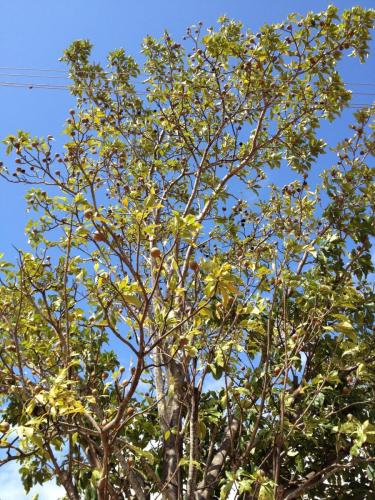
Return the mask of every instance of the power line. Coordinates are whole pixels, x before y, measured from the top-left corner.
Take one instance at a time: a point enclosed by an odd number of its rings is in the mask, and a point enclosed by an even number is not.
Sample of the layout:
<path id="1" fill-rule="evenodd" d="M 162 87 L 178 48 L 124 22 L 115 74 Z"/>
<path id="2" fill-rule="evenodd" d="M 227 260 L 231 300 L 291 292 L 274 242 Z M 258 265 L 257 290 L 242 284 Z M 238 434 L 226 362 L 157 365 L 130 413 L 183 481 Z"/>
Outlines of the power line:
<path id="1" fill-rule="evenodd" d="M 65 85 L 57 85 L 38 83 L 31 82 L 27 83 L 19 82 L 0 82 L 0 86 L 11 87 L 25 88 L 32 89 L 37 88 L 41 89 L 58 90 L 69 90 L 69 87 Z"/>
<path id="2" fill-rule="evenodd" d="M 63 79 L 71 79 L 70 73 L 63 69 L 42 68 L 28 67 L 18 67 L 4 66 L 0 68 L 0 76 L 8 76 L 37 78 L 42 75 L 28 75 L 16 74 L 12 75 L 5 73 L 1 74 L 2 71 L 25 71 L 42 72 L 44 78 Z M 375 82 L 343 82 L 344 85 L 361 86 L 366 86 L 375 87 Z M 103 70 L 102 74 L 107 75 L 128 75 L 128 72 L 104 71 Z M 92 73 L 87 70 L 81 70 L 74 73 L 80 75 L 89 75 Z M 136 81 L 135 84 L 147 85 L 149 83 L 145 81 Z M 61 76 L 53 75 L 45 75 L 45 73 L 57 73 L 62 74 Z M 113 80 L 108 79 L 109 82 Z"/>
<path id="3" fill-rule="evenodd" d="M 23 78 L 44 78 L 58 80 L 64 79 L 71 80 L 71 76 L 65 70 L 61 69 L 26 67 L 20 67 L 4 66 L 0 68 L 0 78 L 4 77 Z M 30 90 L 34 89 L 43 90 L 60 90 L 69 91 L 75 87 L 64 84 L 56 84 L 36 82 L 26 82 L 0 81 L 0 87 L 26 88 Z M 355 83 L 343 82 L 345 85 L 360 86 L 375 87 L 375 83 L 365 82 L 359 82 Z M 373 96 L 375 93 L 371 92 L 350 91 L 352 95 L 363 96 Z M 118 89 L 104 89 L 110 94 L 116 94 L 120 95 L 129 91 Z M 368 106 L 372 104 L 352 103 L 348 107 L 357 107 Z M 14 73 L 20 71 L 38 73 L 44 73 L 41 75 L 36 74 Z M 147 92 L 141 91 L 135 89 L 137 95 L 147 95 Z M 117 73 L 113 73 L 109 71 L 104 71 L 103 74 L 112 75 L 121 74 L 121 72 Z M 76 73 L 82 75 L 91 73 L 83 70 Z M 143 81 L 138 81 L 133 84 L 146 84 L 149 82 Z M 96 87 L 88 86 L 85 90 Z M 111 79 L 106 79 L 110 83 L 114 81 Z M 13 73 L 6 72 L 4 71 L 12 71 Z M 57 73 L 60 75 L 52 74 L 50 73 Z"/>
<path id="4" fill-rule="evenodd" d="M 57 90 L 63 90 L 68 91 L 75 87 L 72 85 L 55 84 L 32 82 L 0 82 L 0 86 L 8 87 L 12 87 L 27 88 L 31 90 L 34 89 Z M 123 93 L 127 92 L 119 89 L 114 89 L 109 91 L 111 93 Z M 135 93 L 142 95 L 147 95 L 147 92 L 138 91 Z M 95 87 L 85 87 L 85 90 L 87 90 Z"/>
<path id="5" fill-rule="evenodd" d="M 43 75 L 32 74 L 18 73 L 6 73 L 2 72 L 0 67 L 0 78 L 4 77 L 27 78 L 40 78 L 42 77 L 47 79 L 60 80 L 72 80 L 70 76 Z M 375 87 L 375 82 L 374 84 L 370 83 L 352 83 L 344 82 L 344 85 L 349 86 L 349 85 L 354 86 L 366 86 Z M 369 93 L 356 91 L 352 91 L 352 94 L 365 95 L 375 95 L 375 93 Z M 136 85 L 145 85 L 149 82 L 143 82 L 138 81 L 133 83 Z M 106 79 L 107 82 L 114 82 L 110 79 Z M 32 83 L 29 84 L 32 85 Z"/>
<path id="6" fill-rule="evenodd" d="M 48 75 L 43 74 L 43 75 L 34 74 L 16 73 L 10 73 L 2 72 L 0 69 L 0 78 L 3 77 L 28 78 L 41 78 L 45 79 L 64 80 L 68 80 L 72 81 L 72 78 L 68 75 L 64 76 Z M 135 85 L 146 84 L 146 82 L 145 82 L 137 81 L 139 82 L 134 82 Z M 105 81 L 109 82 L 113 82 L 113 80 L 109 78 L 106 78 Z"/>
<path id="7" fill-rule="evenodd" d="M 37 88 L 41 89 L 62 90 L 69 90 L 74 89 L 74 85 L 55 84 L 34 82 L 4 82 L 0 81 L 0 86 L 25 88 L 32 89 Z M 351 94 L 353 95 L 370 96 L 374 96 L 375 92 L 366 92 L 352 91 Z M 114 93 L 124 93 L 128 92 L 127 90 L 115 89 L 109 89 L 105 92 Z M 92 86 L 86 86 L 83 90 L 96 89 L 96 87 Z M 148 95 L 148 92 L 138 91 L 137 90 L 136 94 Z M 324 92 L 324 96 L 325 95 L 330 92 Z M 5 75 L 0 74 L 0 78 Z"/>
<path id="8" fill-rule="evenodd" d="M 31 90 L 48 90 L 69 91 L 73 89 L 73 86 L 63 85 L 55 85 L 44 83 L 36 83 L 30 82 L 26 83 L 18 82 L 0 82 L 0 87 L 11 88 L 19 88 Z M 374 103 L 350 103 L 346 105 L 346 108 L 353 109 L 360 109 L 364 107 L 371 107 Z M 124 95 L 127 91 L 122 91 L 119 89 L 105 90 L 108 95 L 114 94 L 115 95 Z M 148 92 L 137 91 L 135 94 L 138 96 L 148 95 Z M 259 105 L 258 107 L 250 108 L 249 111 L 255 111 L 263 108 Z M 374 93 L 360 93 L 356 93 L 356 95 L 375 95 Z M 93 87 L 87 87 L 82 90 L 88 90 L 93 89 Z M 276 101 L 272 104 L 279 104 Z"/>
<path id="9" fill-rule="evenodd" d="M 20 67 L 2 66 L 4 67 L 0 67 L 0 71 L 2 70 L 27 71 L 31 71 L 50 72 L 54 72 L 54 73 L 58 72 L 58 73 L 62 72 L 66 73 L 66 70 L 58 69 L 53 69 L 49 68 L 49 69 L 44 68 L 40 68 Z"/>
<path id="10" fill-rule="evenodd" d="M 1 72 L 1 69 L 0 72 L 0 77 L 9 76 L 13 77 L 32 78 L 41 78 L 54 79 L 63 80 L 70 79 L 70 77 L 68 76 L 45 75 L 30 74 L 20 73 L 9 73 Z"/>
<path id="11" fill-rule="evenodd" d="M 360 86 L 370 86 L 375 87 L 375 83 L 358 83 L 360 82 L 356 83 L 344 82 L 345 85 Z"/>
<path id="12" fill-rule="evenodd" d="M 69 91 L 75 88 L 73 86 L 43 83 L 36 83 L 30 82 L 26 83 L 22 82 L 0 82 L 0 87 L 13 88 L 19 88 L 31 90 L 48 90 Z M 359 109 L 365 107 L 369 107 L 373 105 L 373 103 L 350 103 L 345 107 L 353 109 Z M 104 91 L 109 95 L 113 94 L 116 95 L 124 95 L 127 91 L 119 89 L 110 89 Z M 370 93 L 352 92 L 352 94 L 364 96 L 368 96 L 375 95 L 375 93 Z M 136 94 L 138 96 L 148 95 L 148 92 L 137 91 Z M 259 107 L 248 109 L 254 111 L 262 108 L 262 106 L 257 106 Z M 86 91 L 92 89 L 96 89 L 93 87 L 87 87 L 82 90 Z M 277 105 L 277 102 L 272 103 Z"/>

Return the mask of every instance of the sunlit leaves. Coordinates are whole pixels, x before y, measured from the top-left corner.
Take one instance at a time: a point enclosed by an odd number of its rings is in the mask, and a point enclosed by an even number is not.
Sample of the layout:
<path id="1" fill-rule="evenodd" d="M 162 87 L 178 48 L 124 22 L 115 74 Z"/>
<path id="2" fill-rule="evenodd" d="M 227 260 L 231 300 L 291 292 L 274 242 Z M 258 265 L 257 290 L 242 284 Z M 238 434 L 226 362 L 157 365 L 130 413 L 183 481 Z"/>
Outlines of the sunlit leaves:
<path id="1" fill-rule="evenodd" d="M 65 123 L 65 146 L 58 152 L 52 136 L 41 139 L 21 131 L 4 139 L 15 168 L 1 165 L 1 176 L 33 186 L 25 197 L 32 218 L 25 229 L 32 251 L 19 253 L 16 267 L 1 261 L 0 328 L 3 346 L 0 350 L 1 398 L 4 417 L 0 443 L 13 459 L 22 462 L 21 474 L 26 488 L 50 478 L 52 469 L 72 497 L 163 495 L 169 499 L 196 494 L 225 498 L 230 494 L 268 499 L 294 491 L 310 497 L 309 478 L 314 477 L 311 498 L 341 498 L 340 484 L 357 491 L 360 480 L 371 489 L 367 462 L 373 451 L 374 297 L 371 285 L 374 192 L 369 158 L 373 152 L 372 107 L 357 112 L 351 125 L 352 135 L 335 145 L 325 143 L 318 133 L 322 120 L 335 121 L 352 97 L 338 70 L 338 62 L 349 53 L 366 59 L 373 12 L 356 7 L 341 14 L 331 5 L 325 12 L 290 16 L 286 22 L 262 27 L 257 34 L 223 15 L 217 28 L 189 27 L 183 45 L 166 33 L 158 40 L 148 36 L 143 43 L 142 89 L 139 93 L 141 68 L 121 49 L 109 53 L 106 67 L 91 61 L 92 45 L 87 41 L 76 41 L 64 52 L 78 102 Z M 332 152 L 337 154 L 335 165 L 327 155 L 320 179 L 320 158 Z M 281 169 L 282 186 L 271 170 Z M 318 475 L 337 462 L 337 469 Z"/>

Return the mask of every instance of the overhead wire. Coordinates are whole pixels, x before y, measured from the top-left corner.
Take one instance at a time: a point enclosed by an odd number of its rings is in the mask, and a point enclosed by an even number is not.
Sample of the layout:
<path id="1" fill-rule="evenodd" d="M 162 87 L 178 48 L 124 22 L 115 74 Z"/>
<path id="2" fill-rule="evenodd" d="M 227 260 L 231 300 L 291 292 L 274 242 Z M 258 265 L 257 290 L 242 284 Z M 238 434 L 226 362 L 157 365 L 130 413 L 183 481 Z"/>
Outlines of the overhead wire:
<path id="1" fill-rule="evenodd" d="M 0 87 L 11 88 L 21 88 L 31 90 L 46 90 L 69 91 L 75 88 L 74 86 L 68 85 L 63 85 L 43 83 L 25 82 L 4 82 L 0 81 Z M 356 109 L 364 107 L 368 107 L 373 105 L 373 103 L 357 103 L 353 102 L 346 105 L 349 108 Z M 109 89 L 104 92 L 109 94 L 118 95 L 123 95 L 128 92 L 127 90 L 115 89 Z M 370 93 L 352 92 L 352 95 L 363 96 L 371 96 L 375 95 L 375 93 Z M 136 90 L 135 95 L 140 96 L 144 96 L 148 95 L 148 92 L 140 91 Z M 94 88 L 93 86 L 82 89 L 86 91 Z"/>
<path id="2" fill-rule="evenodd" d="M 0 84 L 7 86 L 31 87 L 49 88 L 57 89 L 70 90 L 74 85 L 60 84 L 55 84 L 35 82 L 20 82 L 6 81 L 4 82 L 0 81 Z M 352 91 L 349 89 L 353 95 L 357 95 L 374 96 L 375 92 L 368 92 Z M 4 76 L 15 76 L 15 77 L 24 75 L 4 74 L 0 74 L 0 78 Z M 32 77 L 38 77 L 38 75 L 25 75 L 25 76 Z M 149 92 L 140 92 L 136 92 L 142 94 L 146 94 Z M 112 83 L 112 80 L 107 80 L 108 82 Z M 90 89 L 90 86 L 85 87 Z M 91 88 L 95 88 L 92 85 Z M 113 93 L 115 90 L 113 88 Z"/>
<path id="3" fill-rule="evenodd" d="M 42 72 L 44 78 L 63 79 L 71 79 L 70 73 L 63 69 L 42 68 L 30 67 L 22 67 L 0 66 L 0 73 L 0 77 L 5 76 L 10 76 L 21 77 L 26 76 L 31 77 L 39 77 L 42 75 L 26 75 L 18 74 L 10 75 L 6 73 L 1 74 L 1 72 L 6 71 L 25 71 Z M 344 85 L 361 86 L 368 86 L 375 87 L 375 82 L 344 82 L 343 81 Z M 122 75 L 128 75 L 128 72 L 106 71 L 102 71 L 102 74 L 113 75 L 113 74 Z M 81 70 L 73 73 L 79 75 L 89 75 L 92 73 L 87 70 Z M 145 81 L 139 81 L 135 82 L 135 84 L 145 85 L 149 83 Z M 62 76 L 52 75 L 46 76 L 45 73 L 60 73 Z M 108 79 L 109 82 L 113 80 Z"/>
<path id="4" fill-rule="evenodd" d="M 30 90 L 36 89 L 41 90 L 56 90 L 69 91 L 74 89 L 74 85 L 70 85 L 61 83 L 52 83 L 24 81 L 19 82 L 15 81 L 1 81 L 3 77 L 22 78 L 28 78 L 62 80 L 68 80 L 72 81 L 70 74 L 66 70 L 60 69 L 25 67 L 20 67 L 2 66 L 0 69 L 0 87 L 17 88 L 24 88 Z M 375 83 L 369 82 L 343 82 L 345 86 L 358 86 L 375 87 Z M 348 89 L 353 96 L 374 96 L 375 92 L 366 92 Z M 104 90 L 110 94 L 119 95 L 129 92 L 125 90 L 113 88 Z M 356 103 L 352 102 L 347 106 L 354 109 L 362 107 L 371 106 L 373 103 Z M 143 96 L 149 94 L 145 91 L 139 90 L 134 87 L 135 95 Z M 133 85 L 145 85 L 150 83 L 147 81 L 134 81 Z M 104 71 L 103 74 L 111 75 L 122 74 L 116 72 Z M 107 77 L 106 81 L 113 84 L 113 79 Z M 83 75 L 90 73 L 87 71 L 76 72 Z M 95 87 L 91 85 L 83 90 L 88 90 Z M 18 73 L 32 71 L 34 74 Z M 59 73 L 57 75 L 50 73 Z M 42 73 L 40 75 L 34 73 Z"/>
<path id="5" fill-rule="evenodd" d="M 61 69 L 30 67 L 26 67 L 6 66 L 0 66 L 0 71 L 33 71 L 40 72 L 61 73 L 68 74 L 67 69 Z M 370 85 L 375 86 L 375 82 L 364 83 L 362 82 L 358 82 L 357 85 Z M 81 74 L 90 73 L 88 70 L 81 70 L 76 73 Z M 103 74 L 112 74 L 112 71 L 104 71 Z M 119 74 L 129 74 L 126 72 L 119 72 Z M 354 84 L 356 83 L 351 83 Z"/>

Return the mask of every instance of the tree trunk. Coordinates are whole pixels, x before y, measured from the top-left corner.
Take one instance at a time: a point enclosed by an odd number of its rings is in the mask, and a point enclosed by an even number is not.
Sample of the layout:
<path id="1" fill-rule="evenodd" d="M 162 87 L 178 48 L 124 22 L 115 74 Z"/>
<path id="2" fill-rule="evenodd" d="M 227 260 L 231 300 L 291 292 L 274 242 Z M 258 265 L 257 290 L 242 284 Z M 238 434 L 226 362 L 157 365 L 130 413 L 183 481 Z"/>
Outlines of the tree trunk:
<path id="1" fill-rule="evenodd" d="M 187 491 L 186 496 L 187 500 L 194 500 L 194 493 L 196 485 L 197 479 L 197 473 L 196 462 L 198 458 L 198 415 L 199 393 L 198 389 L 194 387 L 191 399 L 191 406 L 190 429 L 190 448 L 189 467 L 187 483 Z"/>
<path id="2" fill-rule="evenodd" d="M 168 426 L 167 435 L 164 439 L 162 478 L 164 484 L 163 497 L 164 500 L 182 500 L 182 487 L 181 474 L 179 468 L 179 464 L 182 454 L 182 446 L 180 434 L 182 417 L 185 409 L 184 396 L 185 396 L 184 389 L 186 387 L 185 378 L 181 364 L 173 360 L 169 364 L 168 370 L 169 382 L 169 390 L 173 383 L 173 393 L 170 397 L 167 403 L 167 417 Z"/>
<path id="3" fill-rule="evenodd" d="M 211 463 L 208 468 L 205 480 L 199 483 L 195 493 L 195 500 L 207 500 L 211 499 L 218 482 L 225 461 L 234 443 L 233 443 L 238 433 L 240 426 L 240 422 L 237 418 L 233 417 L 225 430 L 223 439 L 219 451 L 214 456 Z"/>

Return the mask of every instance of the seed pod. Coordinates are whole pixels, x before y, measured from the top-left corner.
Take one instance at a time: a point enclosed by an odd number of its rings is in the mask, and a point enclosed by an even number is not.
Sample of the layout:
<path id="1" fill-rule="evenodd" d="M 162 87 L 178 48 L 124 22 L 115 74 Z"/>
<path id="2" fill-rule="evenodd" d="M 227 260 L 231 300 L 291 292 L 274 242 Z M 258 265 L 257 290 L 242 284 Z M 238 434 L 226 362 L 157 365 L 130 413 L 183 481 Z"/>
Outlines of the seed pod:
<path id="1" fill-rule="evenodd" d="M 99 242 L 104 242 L 106 239 L 104 235 L 98 231 L 96 231 L 93 233 L 93 237 L 94 241 Z"/>
<path id="2" fill-rule="evenodd" d="M 4 433 L 8 432 L 10 428 L 10 424 L 8 422 L 4 421 L 0 423 L 0 432 Z"/>
<path id="3" fill-rule="evenodd" d="M 195 272 L 197 272 L 199 269 L 199 264 L 195 261 L 190 261 L 189 264 L 189 268 Z"/>
<path id="4" fill-rule="evenodd" d="M 126 413 L 127 416 L 132 416 L 130 415 L 134 414 L 135 410 L 134 407 L 131 406 L 127 408 Z"/>
<path id="5" fill-rule="evenodd" d="M 93 216 L 93 210 L 90 208 L 89 208 L 84 211 L 84 217 L 88 219 L 91 219 Z"/>
<path id="6" fill-rule="evenodd" d="M 150 253 L 152 257 L 156 259 L 156 258 L 160 258 L 161 254 L 161 252 L 159 248 L 157 247 L 152 247 Z"/>

